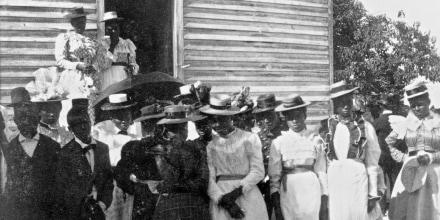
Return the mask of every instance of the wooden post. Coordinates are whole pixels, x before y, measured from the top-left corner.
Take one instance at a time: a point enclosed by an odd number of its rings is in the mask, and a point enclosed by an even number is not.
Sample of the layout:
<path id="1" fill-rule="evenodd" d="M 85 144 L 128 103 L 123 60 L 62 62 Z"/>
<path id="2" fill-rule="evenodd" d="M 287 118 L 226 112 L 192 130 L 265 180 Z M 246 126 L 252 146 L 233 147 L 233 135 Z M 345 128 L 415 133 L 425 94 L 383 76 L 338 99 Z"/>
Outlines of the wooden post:
<path id="1" fill-rule="evenodd" d="M 330 65 L 329 68 L 329 82 L 331 86 L 334 82 L 334 59 L 333 50 L 334 52 L 333 43 L 333 23 L 334 25 L 333 16 L 333 0 L 328 0 L 329 20 L 328 22 L 329 26 L 328 30 L 329 46 L 329 61 Z M 333 107 L 333 103 L 331 99 L 329 99 L 329 115 L 333 115 L 334 110 Z"/>
<path id="2" fill-rule="evenodd" d="M 184 45 L 183 38 L 183 0 L 174 0 L 173 11 L 173 76 L 183 81 L 184 81 L 184 73 L 182 68 L 183 64 L 183 49 Z"/>
<path id="3" fill-rule="evenodd" d="M 103 0 L 96 0 L 96 13 L 97 31 L 97 39 L 100 39 L 104 37 L 105 33 L 105 24 L 102 22 L 101 22 L 103 14 L 105 9 L 104 4 L 105 1 Z"/>

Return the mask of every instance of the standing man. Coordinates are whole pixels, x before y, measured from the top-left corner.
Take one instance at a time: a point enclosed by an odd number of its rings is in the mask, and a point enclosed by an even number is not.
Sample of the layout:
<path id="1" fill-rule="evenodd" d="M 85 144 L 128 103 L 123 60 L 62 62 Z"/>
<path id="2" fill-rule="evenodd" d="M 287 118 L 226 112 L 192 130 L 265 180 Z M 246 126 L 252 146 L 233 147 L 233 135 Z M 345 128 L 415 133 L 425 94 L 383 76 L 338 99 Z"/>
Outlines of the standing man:
<path id="1" fill-rule="evenodd" d="M 40 122 L 38 128 L 38 132 L 47 136 L 49 136 L 53 140 L 59 143 L 61 147 L 67 144 L 73 137 L 72 133 L 67 130 L 64 126 L 59 126 L 59 119 L 62 106 L 61 100 L 49 100 L 45 101 L 36 102 L 39 108 Z"/>
<path id="2" fill-rule="evenodd" d="M 326 132 L 319 132 L 325 134 L 324 140 L 326 141 L 329 162 L 328 173 L 329 211 L 330 220 L 366 220 L 368 217 L 368 212 L 373 209 L 377 200 L 379 199 L 377 189 L 377 174 L 378 162 L 380 155 L 380 149 L 374 128 L 369 122 L 365 121 L 361 118 L 357 120 L 352 119 L 353 97 L 353 92 L 358 88 L 348 89 L 345 80 L 331 85 L 331 98 L 333 102 L 336 115 L 328 120 L 324 123 Z"/>
<path id="3" fill-rule="evenodd" d="M 20 132 L 3 150 L 7 165 L 7 179 L 4 204 L 1 204 L 2 208 L 0 216 L 1 219 L 15 219 L 19 220 L 36 219 L 50 219 L 52 215 L 51 210 L 52 210 L 53 200 L 52 192 L 54 184 L 55 174 L 54 170 L 56 166 L 57 156 L 60 145 L 50 138 L 37 132 L 38 123 L 39 119 L 36 104 L 30 101 L 29 93 L 22 87 L 11 90 L 11 98 L 12 102 L 9 106 L 14 108 L 15 122 Z"/>
<path id="4" fill-rule="evenodd" d="M 76 220 L 87 216 L 88 214 L 93 215 L 94 213 L 83 211 L 89 209 L 86 207 L 86 201 L 93 207 L 97 208 L 98 204 L 102 211 L 109 207 L 112 201 L 113 181 L 109 157 L 108 146 L 101 142 L 97 141 L 91 137 L 91 121 L 86 109 L 74 106 L 68 113 L 67 118 L 69 129 L 74 135 L 74 139 L 61 149 L 56 171 L 56 178 L 55 189 L 56 200 L 55 219 L 69 219 Z M 103 219 L 104 213 L 98 210 Z"/>

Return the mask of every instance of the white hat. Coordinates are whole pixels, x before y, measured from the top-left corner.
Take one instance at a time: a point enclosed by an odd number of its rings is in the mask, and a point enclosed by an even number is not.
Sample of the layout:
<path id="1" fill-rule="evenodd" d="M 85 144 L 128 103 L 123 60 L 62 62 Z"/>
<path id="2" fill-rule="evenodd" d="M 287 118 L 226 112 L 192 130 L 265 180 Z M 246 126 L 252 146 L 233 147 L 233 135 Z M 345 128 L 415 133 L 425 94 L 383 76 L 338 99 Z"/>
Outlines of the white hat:
<path id="1" fill-rule="evenodd" d="M 119 109 L 128 108 L 137 104 L 136 102 L 132 102 L 128 100 L 127 94 L 122 93 L 120 94 L 113 94 L 108 97 L 109 101 L 109 103 L 105 103 L 101 108 L 103 110 L 115 110 Z"/>
<path id="2" fill-rule="evenodd" d="M 115 11 L 111 11 L 109 12 L 105 12 L 104 14 L 101 22 L 103 22 L 113 20 L 123 20 L 123 18 L 118 17 L 116 12 Z"/>

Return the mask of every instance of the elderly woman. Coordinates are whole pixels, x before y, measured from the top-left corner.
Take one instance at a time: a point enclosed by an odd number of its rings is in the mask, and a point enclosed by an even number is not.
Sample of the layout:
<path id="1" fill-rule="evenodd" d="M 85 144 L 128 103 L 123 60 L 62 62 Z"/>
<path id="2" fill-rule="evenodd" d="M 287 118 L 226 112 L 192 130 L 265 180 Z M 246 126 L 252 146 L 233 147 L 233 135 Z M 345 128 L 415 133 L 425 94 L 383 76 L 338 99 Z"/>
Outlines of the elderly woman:
<path id="1" fill-rule="evenodd" d="M 410 105 L 410 110 L 407 117 L 400 123 L 394 122 L 390 119 L 393 130 L 385 140 L 390 148 L 391 156 L 398 162 L 404 162 L 403 167 L 397 178 L 391 197 L 391 202 L 389 212 L 390 219 L 400 220 L 405 219 L 409 220 L 440 219 L 440 194 L 438 190 L 440 171 L 440 116 L 429 110 L 430 100 L 427 88 L 422 82 L 416 82 L 405 87 L 405 91 Z M 406 142 L 408 149 L 408 153 L 401 152 L 396 147 L 400 141 Z"/>
<path id="2" fill-rule="evenodd" d="M 294 94 L 287 97 L 280 106 L 274 110 L 280 112 L 286 119 L 289 130 L 273 141 L 271 147 L 269 161 L 269 173 L 271 185 L 271 193 L 277 220 L 283 219 L 282 215 L 287 219 L 310 220 L 319 220 L 320 210 L 326 211 L 327 205 L 327 188 L 326 161 L 322 143 L 318 135 L 313 132 L 306 129 L 305 122 L 307 115 L 307 106 L 311 104 L 310 102 L 304 102 L 299 95 Z"/>

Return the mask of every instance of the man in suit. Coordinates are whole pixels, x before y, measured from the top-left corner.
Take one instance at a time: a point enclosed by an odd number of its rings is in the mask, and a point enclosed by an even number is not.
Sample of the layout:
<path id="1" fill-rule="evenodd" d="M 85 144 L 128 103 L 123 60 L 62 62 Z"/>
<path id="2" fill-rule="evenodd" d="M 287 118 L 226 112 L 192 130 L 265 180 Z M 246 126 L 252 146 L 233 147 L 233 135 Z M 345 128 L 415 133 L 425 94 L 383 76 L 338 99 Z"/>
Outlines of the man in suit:
<path id="1" fill-rule="evenodd" d="M 57 156 L 60 145 L 47 136 L 38 133 L 37 130 L 39 119 L 36 104 L 30 101 L 29 93 L 22 87 L 12 89 L 11 94 L 12 104 L 9 106 L 14 108 L 14 120 L 20 132 L 18 136 L 12 139 L 10 143 L 3 148 L 7 165 L 7 180 L 5 194 L 5 201 L 3 204 L 3 210 L 1 210 L 0 219 L 50 219 L 53 201 L 53 188 L 55 176 L 54 168 L 56 167 Z"/>
<path id="2" fill-rule="evenodd" d="M 74 139 L 67 144 L 61 149 L 56 174 L 55 188 L 56 198 L 55 219 L 73 219 L 71 220 L 81 219 L 81 210 L 83 206 L 83 201 L 87 198 L 93 198 L 103 211 L 109 207 L 112 201 L 113 181 L 109 157 L 109 151 L 108 146 L 101 142 L 94 140 L 91 136 L 91 121 L 86 109 L 74 106 L 67 114 L 67 120 L 69 129 L 74 135 Z"/>

